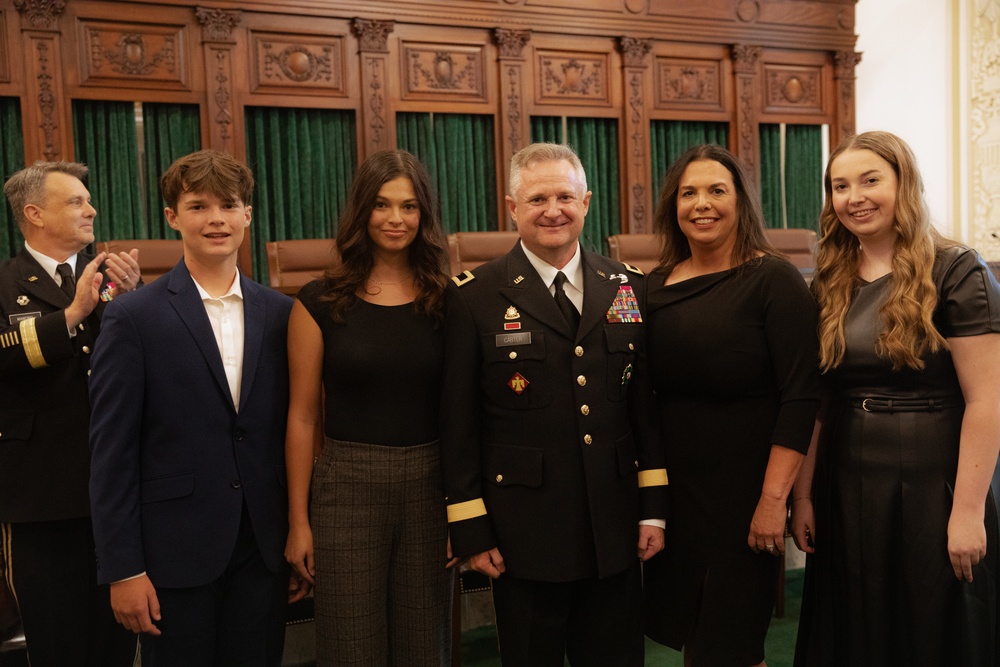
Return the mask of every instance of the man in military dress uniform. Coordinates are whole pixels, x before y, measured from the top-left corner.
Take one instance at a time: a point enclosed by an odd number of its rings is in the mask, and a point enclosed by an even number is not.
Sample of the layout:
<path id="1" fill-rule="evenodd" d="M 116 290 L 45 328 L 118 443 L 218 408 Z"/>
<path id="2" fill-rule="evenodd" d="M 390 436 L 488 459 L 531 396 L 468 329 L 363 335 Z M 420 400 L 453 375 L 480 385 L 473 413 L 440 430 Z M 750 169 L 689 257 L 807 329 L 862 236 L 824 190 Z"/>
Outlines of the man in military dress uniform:
<path id="1" fill-rule="evenodd" d="M 0 264 L 0 517 L 6 581 L 18 604 L 32 667 L 131 666 L 136 652 L 136 638 L 117 624 L 111 611 L 108 586 L 98 586 L 88 497 L 90 404 L 88 394 L 89 356 L 99 333 L 103 303 L 139 285 L 140 277 L 136 253 L 91 257 L 80 252 L 94 240 L 93 224 L 96 213 L 83 182 L 88 168 L 76 162 L 39 162 L 12 175 L 3 188 L 26 243 L 19 255 Z"/>
<path id="2" fill-rule="evenodd" d="M 521 240 L 507 255 L 454 278 L 447 291 L 446 362 L 442 425 L 443 468 L 453 555 L 468 558 L 472 568 L 492 577 L 501 657 L 505 665 L 562 665 L 566 655 L 573 665 L 643 665 L 640 563 L 662 549 L 667 480 L 663 452 L 647 409 L 641 271 L 581 249 L 578 241 L 591 197 L 580 160 L 567 146 L 533 143 L 512 158 L 507 203 Z"/>

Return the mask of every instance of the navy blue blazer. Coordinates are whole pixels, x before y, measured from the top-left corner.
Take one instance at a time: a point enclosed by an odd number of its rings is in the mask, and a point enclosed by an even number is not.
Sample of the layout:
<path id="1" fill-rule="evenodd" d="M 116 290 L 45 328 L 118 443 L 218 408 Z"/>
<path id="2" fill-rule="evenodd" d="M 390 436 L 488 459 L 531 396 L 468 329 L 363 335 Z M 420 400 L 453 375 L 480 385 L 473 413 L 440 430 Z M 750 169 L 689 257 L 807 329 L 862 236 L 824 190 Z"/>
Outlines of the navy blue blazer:
<path id="1" fill-rule="evenodd" d="M 92 408 L 90 493 L 100 583 L 111 583 L 146 571 L 153 585 L 174 588 L 204 585 L 220 577 L 233 551 L 245 501 L 264 563 L 275 573 L 285 566 L 283 553 L 287 532 L 287 503 L 284 448 L 288 398 L 287 325 L 292 299 L 240 275 L 244 304 L 245 337 L 240 406 L 235 410 L 216 341 L 202 299 L 182 259 L 171 272 L 148 286 L 113 300 L 104 311 L 101 335 L 94 350 L 90 386 Z"/>

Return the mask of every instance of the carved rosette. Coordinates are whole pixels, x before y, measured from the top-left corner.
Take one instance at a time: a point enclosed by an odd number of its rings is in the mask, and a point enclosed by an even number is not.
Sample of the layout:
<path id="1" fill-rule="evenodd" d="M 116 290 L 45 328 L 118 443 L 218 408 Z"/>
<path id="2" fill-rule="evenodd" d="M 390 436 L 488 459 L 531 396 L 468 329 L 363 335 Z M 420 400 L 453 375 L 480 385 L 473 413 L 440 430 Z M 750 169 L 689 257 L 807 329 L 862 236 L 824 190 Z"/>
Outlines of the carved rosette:
<path id="1" fill-rule="evenodd" d="M 204 41 L 232 41 L 232 31 L 241 22 L 242 14 L 240 10 L 231 10 L 211 9 L 199 7 L 196 10 L 196 18 L 203 27 Z"/>
<path id="2" fill-rule="evenodd" d="M 516 30 L 500 28 L 494 29 L 494 37 L 500 53 L 499 54 L 501 58 L 514 59 L 521 59 L 524 46 L 530 41 L 531 34 L 531 30 Z"/>
<path id="3" fill-rule="evenodd" d="M 766 69 L 766 97 L 768 110 L 793 109 L 799 111 L 813 111 L 821 114 L 823 108 L 821 83 L 822 74 L 819 68 L 783 67 L 768 65 Z"/>
<path id="4" fill-rule="evenodd" d="M 332 77 L 331 58 L 331 47 L 323 47 L 319 53 L 315 53 L 306 46 L 298 44 L 290 45 L 279 51 L 273 51 L 271 43 L 266 42 L 261 45 L 264 52 L 264 78 L 268 80 L 275 79 L 279 80 L 286 79 L 296 82 L 302 82 L 323 80 L 330 81 Z"/>
<path id="5" fill-rule="evenodd" d="M 62 14 L 65 8 L 65 2 L 61 0 L 14 0 L 14 7 L 33 28 L 45 28 L 52 29 L 56 27 L 57 20 Z"/>
<path id="6" fill-rule="evenodd" d="M 394 21 L 383 21 L 355 18 L 352 23 L 352 28 L 359 40 L 359 47 L 362 52 L 375 52 L 388 53 L 388 36 L 394 29 Z"/>
<path id="7" fill-rule="evenodd" d="M 624 65 L 627 67 L 647 67 L 646 57 L 652 48 L 652 39 L 641 39 L 624 36 L 619 38 L 619 47 L 623 56 Z"/>
<path id="8" fill-rule="evenodd" d="M 176 49 L 173 36 L 165 35 L 163 46 L 154 54 L 150 55 L 143 35 L 139 33 L 123 33 L 118 40 L 115 49 L 106 48 L 101 44 L 101 32 L 91 28 L 90 35 L 92 55 L 90 65 L 95 73 L 100 72 L 104 58 L 109 62 L 113 71 L 117 73 L 132 76 L 148 75 L 159 67 L 162 62 L 166 71 L 172 74 L 176 73 Z"/>

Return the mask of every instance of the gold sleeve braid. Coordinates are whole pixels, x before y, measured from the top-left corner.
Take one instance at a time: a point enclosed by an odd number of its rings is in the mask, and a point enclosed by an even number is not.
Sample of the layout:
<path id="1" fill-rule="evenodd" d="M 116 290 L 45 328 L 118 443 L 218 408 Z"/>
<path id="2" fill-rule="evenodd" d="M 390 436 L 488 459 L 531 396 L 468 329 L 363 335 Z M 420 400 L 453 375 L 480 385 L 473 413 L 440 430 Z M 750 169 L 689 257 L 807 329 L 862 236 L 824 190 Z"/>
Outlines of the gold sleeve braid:
<path id="1" fill-rule="evenodd" d="M 30 318 L 21 321 L 19 326 L 21 339 L 26 356 L 32 368 L 42 368 L 48 365 L 42 353 L 38 337 L 34 318 Z"/>
<path id="2" fill-rule="evenodd" d="M 448 522 L 451 523 L 487 515 L 487 513 L 484 502 L 482 498 L 472 500 L 447 506 L 447 512 Z"/>
<path id="3" fill-rule="evenodd" d="M 665 486 L 669 485 L 667 470 L 663 469 L 641 470 L 638 474 L 638 486 L 641 488 L 656 486 Z"/>

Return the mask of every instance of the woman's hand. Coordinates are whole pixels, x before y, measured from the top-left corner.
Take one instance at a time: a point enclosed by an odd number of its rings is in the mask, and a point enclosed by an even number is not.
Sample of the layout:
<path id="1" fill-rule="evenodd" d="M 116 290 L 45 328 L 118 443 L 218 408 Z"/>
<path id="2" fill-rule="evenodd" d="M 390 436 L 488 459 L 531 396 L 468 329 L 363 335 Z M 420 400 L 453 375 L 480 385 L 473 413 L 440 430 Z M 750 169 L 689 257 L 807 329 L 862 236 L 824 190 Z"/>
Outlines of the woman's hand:
<path id="1" fill-rule="evenodd" d="M 965 513 L 953 509 L 948 524 L 948 552 L 956 578 L 968 582 L 973 582 L 972 567 L 980 562 L 986 555 L 987 541 L 983 514 Z"/>
<path id="2" fill-rule="evenodd" d="M 787 515 L 787 508 L 784 501 L 762 494 L 752 518 L 748 540 L 749 547 L 757 553 L 764 551 L 772 555 L 777 556 L 784 553 L 784 533 Z"/>
<path id="3" fill-rule="evenodd" d="M 808 553 L 814 553 L 815 519 L 814 509 L 811 499 L 807 495 L 793 500 L 791 507 L 791 533 L 796 544 L 801 551 Z"/>
<path id="4" fill-rule="evenodd" d="M 314 585 L 315 570 L 314 563 L 313 538 L 311 529 L 307 523 L 301 526 L 290 526 L 284 553 L 286 561 L 290 564 L 301 578 L 310 584 Z"/>

